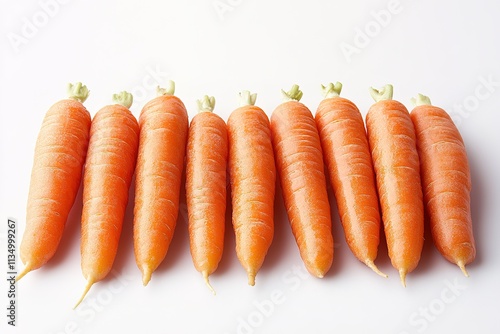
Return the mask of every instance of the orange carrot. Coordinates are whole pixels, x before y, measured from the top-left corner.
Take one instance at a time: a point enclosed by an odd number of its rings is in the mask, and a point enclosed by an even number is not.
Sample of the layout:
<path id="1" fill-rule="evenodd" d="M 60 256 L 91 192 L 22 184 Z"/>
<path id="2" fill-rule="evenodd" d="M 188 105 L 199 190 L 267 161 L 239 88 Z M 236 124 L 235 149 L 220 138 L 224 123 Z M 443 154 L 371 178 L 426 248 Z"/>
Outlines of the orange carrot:
<path id="1" fill-rule="evenodd" d="M 174 85 L 172 81 L 169 89 L 159 89 L 159 96 L 147 103 L 144 107 L 139 118 L 140 130 L 140 143 L 136 170 L 134 220 L 134 246 L 136 262 L 143 275 L 143 284 L 147 285 L 153 273 L 166 256 L 175 228 L 178 215 L 181 180 L 184 164 L 185 149 L 188 129 L 188 118 L 185 106 L 180 99 L 174 96 Z"/>
<path id="2" fill-rule="evenodd" d="M 242 106 L 232 112 L 228 120 L 229 140 L 230 147 L 229 160 L 229 171 L 231 183 L 232 211 L 232 220 L 236 238 L 236 250 L 239 261 L 247 272 L 249 285 L 254 285 L 256 275 L 263 263 L 268 250 L 272 242 L 274 233 L 274 202 L 276 174 L 269 119 L 261 108 L 254 106 L 256 95 L 245 91 L 240 93 Z"/>
<path id="3" fill-rule="evenodd" d="M 228 154 L 228 147 L 227 126 L 223 119 L 212 112 L 215 104 L 215 98 L 206 96 L 202 100 L 198 100 L 199 112 L 192 120 L 189 129 L 187 149 L 186 180 L 186 193 L 188 216 L 188 225 L 190 240 L 190 248 L 194 266 L 203 276 L 207 285 L 215 293 L 209 282 L 208 278 L 217 268 L 222 256 L 224 243 L 226 200 L 226 174 Z"/>
<path id="4" fill-rule="evenodd" d="M 316 115 L 316 122 L 318 126 L 325 161 L 327 165 L 332 186 L 336 199 L 341 222 L 343 226 L 347 243 L 354 255 L 381 276 L 387 276 L 379 271 L 374 263 L 378 250 L 380 228 L 381 224 L 380 219 L 379 205 L 371 156 L 363 119 L 356 105 L 349 100 L 339 96 L 342 86 L 338 81 L 335 85 L 322 86 L 325 98 L 319 105 Z"/>
<path id="5" fill-rule="evenodd" d="M 114 95 L 114 99 L 117 104 L 107 106 L 98 111 L 92 120 L 87 161 L 84 172 L 82 224 L 81 259 L 82 273 L 87 282 L 84 292 L 74 308 L 79 305 L 94 283 L 104 279 L 111 269 L 115 258 L 121 233 L 123 221 L 128 200 L 128 193 L 136 162 L 139 139 L 139 127 L 137 121 L 128 108 L 132 103 L 132 95 L 126 92 Z"/>
<path id="6" fill-rule="evenodd" d="M 271 117 L 271 125 L 272 139 L 277 169 L 280 176 L 284 202 L 293 233 L 299 248 L 301 256 L 309 272 L 316 277 L 323 277 L 331 266 L 333 259 L 333 240 L 331 228 L 331 216 L 326 187 L 326 181 L 320 140 L 314 119 L 309 109 L 299 101 L 302 95 L 296 84 L 288 93 L 282 91 L 287 101 L 278 106 L 274 111 Z"/>
<path id="7" fill-rule="evenodd" d="M 387 241 L 388 251 L 392 264 L 399 272 L 401 281 L 404 287 L 406 275 L 417 267 L 423 246 L 424 234 L 424 220 L 422 192 L 420 177 L 419 160 L 416 145 L 415 131 L 409 114 L 405 106 L 396 101 L 392 100 L 392 85 L 387 85 L 379 91 L 372 88 L 371 93 L 376 102 L 370 108 L 366 117 L 366 124 L 376 178 L 384 228 Z"/>
<path id="8" fill-rule="evenodd" d="M 87 151 L 91 119 L 90 115 L 82 103 L 86 100 L 88 93 L 87 87 L 78 82 L 77 84 L 68 86 L 69 99 L 62 100 L 54 104 L 46 114 L 41 127 L 36 144 L 27 205 L 26 226 L 21 244 L 20 253 L 21 259 L 25 266 L 15 280 L 20 280 L 26 273 L 39 268 L 49 261 L 55 253 L 61 240 L 67 219 L 76 197 L 80 185 L 83 166 Z"/>
<path id="9" fill-rule="evenodd" d="M 476 252 L 471 218 L 470 201 L 471 179 L 467 156 L 464 143 L 460 134 L 449 115 L 443 109 L 431 105 L 429 98 L 420 94 L 414 101 L 417 105 L 411 112 L 411 118 L 416 130 L 418 152 L 419 152 L 424 198 L 434 243 L 441 254 L 449 261 L 458 265 L 466 276 L 469 276 L 464 266 L 474 260 Z"/>

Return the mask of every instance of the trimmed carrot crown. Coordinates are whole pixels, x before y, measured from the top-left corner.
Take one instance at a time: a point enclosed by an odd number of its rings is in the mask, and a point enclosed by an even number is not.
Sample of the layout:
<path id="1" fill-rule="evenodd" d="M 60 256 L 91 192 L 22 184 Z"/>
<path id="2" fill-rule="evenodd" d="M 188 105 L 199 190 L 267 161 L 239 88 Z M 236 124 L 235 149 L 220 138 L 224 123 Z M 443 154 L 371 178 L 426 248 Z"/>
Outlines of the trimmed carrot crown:
<path id="1" fill-rule="evenodd" d="M 199 112 L 212 112 L 215 106 L 215 98 L 212 96 L 205 95 L 202 99 L 197 100 L 197 103 Z"/>
<path id="2" fill-rule="evenodd" d="M 251 93 L 250 91 L 246 90 L 239 92 L 239 105 L 241 106 L 254 105 L 256 101 L 257 95 L 256 93 L 252 94 Z"/>
<path id="3" fill-rule="evenodd" d="M 303 92 L 300 90 L 298 85 L 294 84 L 288 92 L 281 90 L 283 96 L 283 100 L 286 102 L 287 101 L 300 101 L 303 95 Z"/>
<path id="4" fill-rule="evenodd" d="M 157 86 L 157 96 L 170 95 L 174 95 L 175 89 L 175 82 L 171 80 L 170 79 L 167 83 L 167 86 L 163 88 L 164 87 Z"/>
<path id="5" fill-rule="evenodd" d="M 393 94 L 393 86 L 390 84 L 388 84 L 379 89 L 376 89 L 372 87 L 369 88 L 370 96 L 376 101 L 374 102 L 378 102 L 382 100 L 392 100 Z"/>
<path id="6" fill-rule="evenodd" d="M 418 93 L 416 97 L 411 98 L 411 100 L 410 100 L 413 106 L 415 107 L 423 105 L 432 105 L 429 97 L 422 94 Z"/>
<path id="7" fill-rule="evenodd" d="M 77 82 L 73 84 L 72 83 L 68 83 L 67 88 L 67 92 L 68 98 L 76 100 L 82 103 L 84 103 L 87 98 L 88 98 L 89 92 L 88 88 L 80 82 Z"/>
<path id="8" fill-rule="evenodd" d="M 321 90 L 324 97 L 324 99 L 336 97 L 340 95 L 342 88 L 342 83 L 341 83 L 337 81 L 335 84 L 331 83 L 329 83 L 326 85 L 321 85 Z"/>
<path id="9" fill-rule="evenodd" d="M 117 94 L 113 94 L 113 102 L 116 102 L 114 103 L 119 104 L 127 108 L 128 109 L 130 108 L 133 102 L 133 97 L 131 93 L 124 91 L 121 92 Z"/>

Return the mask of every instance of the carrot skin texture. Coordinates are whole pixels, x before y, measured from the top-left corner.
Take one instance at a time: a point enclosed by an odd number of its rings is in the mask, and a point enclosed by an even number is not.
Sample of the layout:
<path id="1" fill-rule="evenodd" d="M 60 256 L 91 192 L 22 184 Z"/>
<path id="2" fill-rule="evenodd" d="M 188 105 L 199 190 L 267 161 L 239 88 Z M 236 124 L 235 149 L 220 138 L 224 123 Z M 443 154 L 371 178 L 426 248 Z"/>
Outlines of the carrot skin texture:
<path id="1" fill-rule="evenodd" d="M 90 114 L 81 103 L 72 99 L 67 99 L 55 103 L 46 114 L 39 133 L 36 145 L 27 205 L 26 226 L 20 249 L 20 256 L 23 263 L 31 270 L 37 269 L 44 265 L 55 253 L 60 242 L 69 213 L 74 203 L 81 181 L 82 172 L 87 152 L 91 120 Z"/>
<path id="2" fill-rule="evenodd" d="M 181 180 L 184 164 L 185 151 L 188 129 L 188 118 L 186 108 L 180 99 L 171 95 L 163 95 L 155 98 L 144 106 L 139 118 L 140 132 L 140 140 L 136 171 L 136 181 L 134 215 L 134 249 L 136 262 L 143 275 L 143 285 L 147 284 L 153 271 L 157 268 L 166 256 L 175 228 L 178 215 Z"/>
<path id="3" fill-rule="evenodd" d="M 192 119 L 189 129 L 186 166 L 186 194 L 188 213 L 188 226 L 190 241 L 190 249 L 195 267 L 200 273 L 206 273 L 207 277 L 216 270 L 223 254 L 225 225 L 226 199 L 226 175 L 228 155 L 228 141 L 226 124 L 222 118 L 211 112 L 200 112 Z"/>
<path id="4" fill-rule="evenodd" d="M 232 221 L 236 239 L 236 250 L 239 261 L 247 272 L 250 285 L 254 285 L 254 280 L 256 275 L 263 263 L 274 236 L 274 207 L 276 172 L 269 119 L 261 108 L 254 106 L 243 106 L 233 111 L 228 120 L 230 150 L 229 157 L 229 170 L 231 187 L 232 207 Z"/>
<path id="5" fill-rule="evenodd" d="M 420 259 L 424 237 L 424 220 L 422 190 L 420 178 L 419 161 L 416 145 L 415 131 L 409 114 L 405 106 L 395 100 L 383 100 L 372 105 L 368 112 L 366 119 L 367 130 L 375 171 L 385 233 L 387 241 L 388 251 L 392 264 L 399 271 L 403 284 L 405 275 L 416 268 Z"/>
<path id="6" fill-rule="evenodd" d="M 462 137 L 448 114 L 441 108 L 428 105 L 423 105 L 412 109 L 411 118 L 416 130 L 418 153 L 419 151 L 424 200 L 434 242 L 440 253 L 449 261 L 460 266 L 466 275 L 464 267 L 475 259 L 476 251 L 472 223 L 470 205 L 471 177 L 465 146 Z"/>
<path id="7" fill-rule="evenodd" d="M 90 285 L 103 279 L 111 269 L 116 255 L 128 199 L 128 194 L 136 162 L 139 138 L 139 129 L 136 119 L 128 109 L 120 105 L 111 105 L 103 108 L 97 112 L 92 121 L 88 154 L 84 175 L 81 250 L 82 263 L 81 263 L 83 275 Z"/>
<path id="8" fill-rule="evenodd" d="M 329 269 L 333 261 L 333 239 L 331 227 L 331 216 L 326 187 L 326 181 L 320 140 L 314 119 L 309 109 L 301 103 L 296 101 L 290 101 L 281 104 L 276 108 L 271 117 L 271 131 L 277 169 L 280 177 L 284 201 L 291 227 L 300 251 L 301 256 L 309 272 L 316 277 L 323 277 Z"/>
<path id="9" fill-rule="evenodd" d="M 357 107 L 350 100 L 340 97 L 325 98 L 320 104 L 315 117 L 321 140 L 324 158 L 329 172 L 330 179 L 335 195 L 340 219 L 344 229 L 347 243 L 355 256 L 362 262 L 371 267 L 377 255 L 380 238 L 380 228 L 381 222 L 378 198 L 372 161 L 367 137 L 363 119 Z"/>

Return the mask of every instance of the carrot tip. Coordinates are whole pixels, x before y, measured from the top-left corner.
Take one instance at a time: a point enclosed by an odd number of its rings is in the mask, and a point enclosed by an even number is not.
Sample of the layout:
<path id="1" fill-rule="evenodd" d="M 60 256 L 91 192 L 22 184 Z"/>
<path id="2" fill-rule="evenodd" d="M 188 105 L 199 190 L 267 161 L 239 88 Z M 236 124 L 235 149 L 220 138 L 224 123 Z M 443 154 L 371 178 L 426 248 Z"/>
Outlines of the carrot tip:
<path id="1" fill-rule="evenodd" d="M 406 288 L 406 283 L 405 281 L 407 272 L 405 271 L 407 270 L 400 269 L 399 272 L 401 282 L 404 288 L 405 286 Z"/>
<path id="2" fill-rule="evenodd" d="M 205 282 L 208 287 L 212 292 L 215 296 L 216 295 L 216 291 L 214 289 L 211 285 L 209 281 L 209 275 L 207 271 L 203 271 L 202 274 Z"/>
<path id="3" fill-rule="evenodd" d="M 16 276 L 15 281 L 16 283 L 29 272 L 32 270 L 31 266 L 32 265 L 28 262 L 22 271 Z"/>
<path id="4" fill-rule="evenodd" d="M 463 273 L 466 277 L 469 277 L 469 275 L 465 267 L 465 263 L 464 265 L 463 261 L 459 261 L 458 263 L 457 261 L 457 264 Z"/>
<path id="5" fill-rule="evenodd" d="M 74 309 L 76 309 L 78 307 L 85 297 L 94 283 L 94 279 L 89 279 L 82 295 L 76 304 L 73 308 Z"/>
<path id="6" fill-rule="evenodd" d="M 365 263 L 366 265 L 376 273 L 381 276 L 385 278 L 388 278 L 388 275 L 380 271 L 377 266 L 376 266 L 372 260 L 367 260 Z"/>
<path id="7" fill-rule="evenodd" d="M 250 286 L 254 286 L 255 285 L 255 281 L 256 273 L 252 271 L 248 271 L 248 283 Z"/>
<path id="8" fill-rule="evenodd" d="M 147 286 L 149 282 L 151 279 L 152 273 L 150 269 L 149 268 L 145 268 L 147 269 L 143 270 L 143 275 L 142 279 L 143 283 L 143 286 Z"/>

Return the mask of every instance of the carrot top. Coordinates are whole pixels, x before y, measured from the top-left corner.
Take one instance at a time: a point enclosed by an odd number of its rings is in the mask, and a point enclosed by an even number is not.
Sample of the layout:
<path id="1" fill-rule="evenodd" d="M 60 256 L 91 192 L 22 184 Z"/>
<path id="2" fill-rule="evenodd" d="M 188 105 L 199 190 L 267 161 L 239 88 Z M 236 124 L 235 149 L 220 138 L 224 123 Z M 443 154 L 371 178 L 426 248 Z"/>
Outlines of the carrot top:
<path id="1" fill-rule="evenodd" d="M 411 102 L 414 106 L 415 107 L 423 105 L 432 105 L 432 104 L 429 97 L 422 94 L 418 93 L 416 97 L 411 98 Z"/>
<path id="2" fill-rule="evenodd" d="M 167 83 L 167 85 L 165 88 L 158 86 L 157 87 L 157 94 L 158 96 L 167 95 L 174 95 L 175 91 L 175 82 L 171 80 L 170 79 Z"/>
<path id="3" fill-rule="evenodd" d="M 117 94 L 113 94 L 112 99 L 115 103 L 123 106 L 128 109 L 130 108 L 133 102 L 133 97 L 131 93 L 124 91 L 121 92 Z"/>
<path id="4" fill-rule="evenodd" d="M 212 112 L 215 106 L 215 98 L 212 96 L 205 95 L 202 99 L 197 100 L 197 103 L 199 112 Z"/>
<path id="5" fill-rule="evenodd" d="M 326 85 L 321 85 L 321 88 L 324 99 L 336 97 L 340 95 L 342 88 L 342 83 L 341 83 L 337 81 L 335 84 L 331 83 L 329 83 L 325 86 Z"/>
<path id="6" fill-rule="evenodd" d="M 76 82 L 75 84 L 69 83 L 68 82 L 67 89 L 67 94 L 70 99 L 73 99 L 79 101 L 80 103 L 84 103 L 87 98 L 88 98 L 89 92 L 88 88 L 80 82 Z"/>
<path id="7" fill-rule="evenodd" d="M 283 90 L 281 90 L 283 96 L 283 100 L 286 102 L 287 101 L 300 101 L 303 95 L 303 92 L 300 90 L 298 85 L 294 84 L 288 92 L 286 92 Z"/>
<path id="8" fill-rule="evenodd" d="M 393 86 L 390 84 L 388 84 L 379 89 L 374 89 L 376 88 L 370 87 L 369 90 L 370 94 L 375 101 L 376 102 L 378 102 L 382 100 L 392 100 L 393 96 Z"/>
<path id="9" fill-rule="evenodd" d="M 256 93 L 252 94 L 248 90 L 244 90 L 239 93 L 239 104 L 240 106 L 255 105 L 257 95 Z"/>

